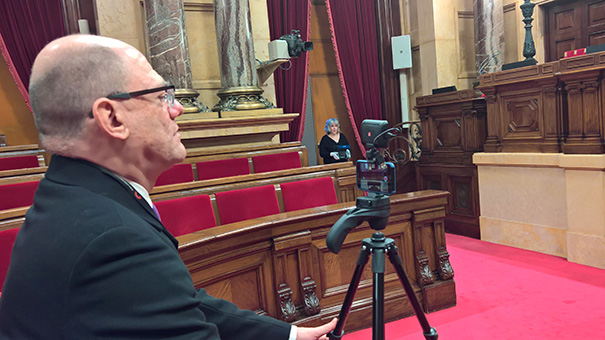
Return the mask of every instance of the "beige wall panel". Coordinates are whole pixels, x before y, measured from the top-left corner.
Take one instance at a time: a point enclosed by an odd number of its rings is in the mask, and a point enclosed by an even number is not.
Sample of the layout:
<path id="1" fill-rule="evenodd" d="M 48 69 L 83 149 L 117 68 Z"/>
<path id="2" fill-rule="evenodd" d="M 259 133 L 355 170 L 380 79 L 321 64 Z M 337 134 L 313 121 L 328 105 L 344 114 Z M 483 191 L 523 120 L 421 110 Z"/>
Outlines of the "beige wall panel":
<path id="1" fill-rule="evenodd" d="M 114 38 L 125 42 L 135 47 L 144 54 L 147 55 L 145 37 L 145 27 L 144 14 L 142 0 L 104 0 L 100 1 L 96 1 L 97 9 L 99 33 L 100 35 Z"/>
<path id="2" fill-rule="evenodd" d="M 474 25 L 474 15 L 472 11 L 459 11 L 458 14 L 457 26 L 458 30 L 458 42 L 457 40 L 459 58 L 458 65 L 458 82 L 456 85 L 458 90 L 460 90 L 472 88 L 473 82 L 477 79 L 475 63 Z"/>
<path id="3" fill-rule="evenodd" d="M 408 82 L 410 95 L 409 100 L 413 108 L 416 104 L 416 98 L 423 95 L 421 71 L 422 67 L 422 60 L 420 56 L 419 48 L 412 47 L 412 62 L 411 75 L 409 83 Z M 410 118 L 413 120 L 417 120 L 419 119 L 417 110 L 412 110 Z"/>
<path id="4" fill-rule="evenodd" d="M 253 38 L 254 42 L 255 56 L 258 61 L 265 61 L 269 60 L 268 45 L 270 41 L 270 34 L 267 5 L 265 0 L 249 0 Z M 275 105 L 276 105 L 276 99 L 274 81 L 273 75 L 265 81 L 265 84 L 259 84 L 264 91 L 263 96 L 265 98 Z"/>
<path id="5" fill-rule="evenodd" d="M 220 101 L 216 93 L 221 89 L 219 59 L 218 54 L 214 16 L 214 10 L 212 1 L 185 1 L 185 19 L 191 64 L 191 68 L 193 84 L 193 89 L 200 93 L 198 100 L 210 108 Z"/>
<path id="6" fill-rule="evenodd" d="M 519 11 L 515 3 L 511 3 L 503 7 L 504 13 L 504 43 L 505 49 L 504 62 L 509 63 L 516 62 L 524 59 L 520 59 L 519 49 L 523 49 L 522 43 L 519 42 L 517 32 L 521 23 L 523 25 L 520 8 Z"/>

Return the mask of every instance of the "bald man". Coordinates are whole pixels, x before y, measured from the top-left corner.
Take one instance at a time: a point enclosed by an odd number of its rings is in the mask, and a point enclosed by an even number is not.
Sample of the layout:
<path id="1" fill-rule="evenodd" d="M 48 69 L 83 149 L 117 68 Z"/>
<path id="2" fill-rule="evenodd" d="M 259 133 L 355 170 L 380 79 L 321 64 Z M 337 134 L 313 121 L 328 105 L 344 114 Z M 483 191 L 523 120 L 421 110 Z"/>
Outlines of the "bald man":
<path id="1" fill-rule="evenodd" d="M 155 213 L 148 193 L 160 174 L 186 157 L 186 150 L 181 142 L 175 118 L 183 113 L 183 108 L 174 98 L 174 87 L 157 74 L 138 50 L 120 41 L 99 36 L 73 35 L 52 41 L 40 52 L 33 66 L 30 87 L 30 99 L 41 143 L 53 156 L 15 243 L 8 274 L 0 299 L 0 339 L 246 339 L 299 340 L 322 339 L 335 327 L 335 321 L 316 328 L 294 327 L 284 322 L 239 309 L 229 302 L 211 297 L 202 289 L 195 289 L 190 276 L 178 253 L 176 240 L 163 226 Z"/>

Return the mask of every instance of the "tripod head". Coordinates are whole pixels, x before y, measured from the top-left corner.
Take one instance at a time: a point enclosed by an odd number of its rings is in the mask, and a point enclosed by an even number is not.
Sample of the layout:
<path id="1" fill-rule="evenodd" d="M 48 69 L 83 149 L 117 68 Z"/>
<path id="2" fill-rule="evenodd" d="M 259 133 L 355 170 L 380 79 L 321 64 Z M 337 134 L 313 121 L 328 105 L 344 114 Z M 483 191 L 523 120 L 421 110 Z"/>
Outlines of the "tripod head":
<path id="1" fill-rule="evenodd" d="M 351 230 L 359 225 L 364 221 L 368 221 L 371 228 L 375 230 L 381 230 L 385 228 L 387 223 L 390 212 L 390 201 L 389 197 L 381 194 L 370 193 L 368 197 L 357 197 L 356 206 L 345 213 L 332 227 L 328 233 L 326 243 L 329 250 L 336 254 L 339 252 L 347 235 Z"/>

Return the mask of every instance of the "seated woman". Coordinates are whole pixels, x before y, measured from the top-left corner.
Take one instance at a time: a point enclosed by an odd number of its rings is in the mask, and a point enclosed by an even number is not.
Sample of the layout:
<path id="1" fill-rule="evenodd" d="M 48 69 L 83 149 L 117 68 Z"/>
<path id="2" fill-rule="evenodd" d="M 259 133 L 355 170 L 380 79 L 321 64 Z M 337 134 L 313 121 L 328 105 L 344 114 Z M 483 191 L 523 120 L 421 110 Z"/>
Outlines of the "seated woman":
<path id="1" fill-rule="evenodd" d="M 320 156 L 324 159 L 324 164 L 328 164 L 348 161 L 351 157 L 349 144 L 344 134 L 340 134 L 340 125 L 338 119 L 334 118 L 326 120 L 325 129 L 326 135 L 323 136 L 319 144 Z"/>

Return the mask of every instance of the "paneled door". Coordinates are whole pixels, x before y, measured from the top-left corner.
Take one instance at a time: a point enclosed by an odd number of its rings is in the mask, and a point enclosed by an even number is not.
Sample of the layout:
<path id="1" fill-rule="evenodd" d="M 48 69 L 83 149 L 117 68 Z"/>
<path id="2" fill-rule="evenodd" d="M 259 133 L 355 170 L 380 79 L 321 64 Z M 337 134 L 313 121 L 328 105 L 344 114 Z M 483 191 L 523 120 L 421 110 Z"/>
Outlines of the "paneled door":
<path id="1" fill-rule="evenodd" d="M 547 62 L 561 59 L 566 51 L 578 49 L 596 45 L 605 44 L 605 0 L 585 0 L 569 1 L 561 0 L 545 5 L 547 16 L 547 29 L 546 50 Z"/>

